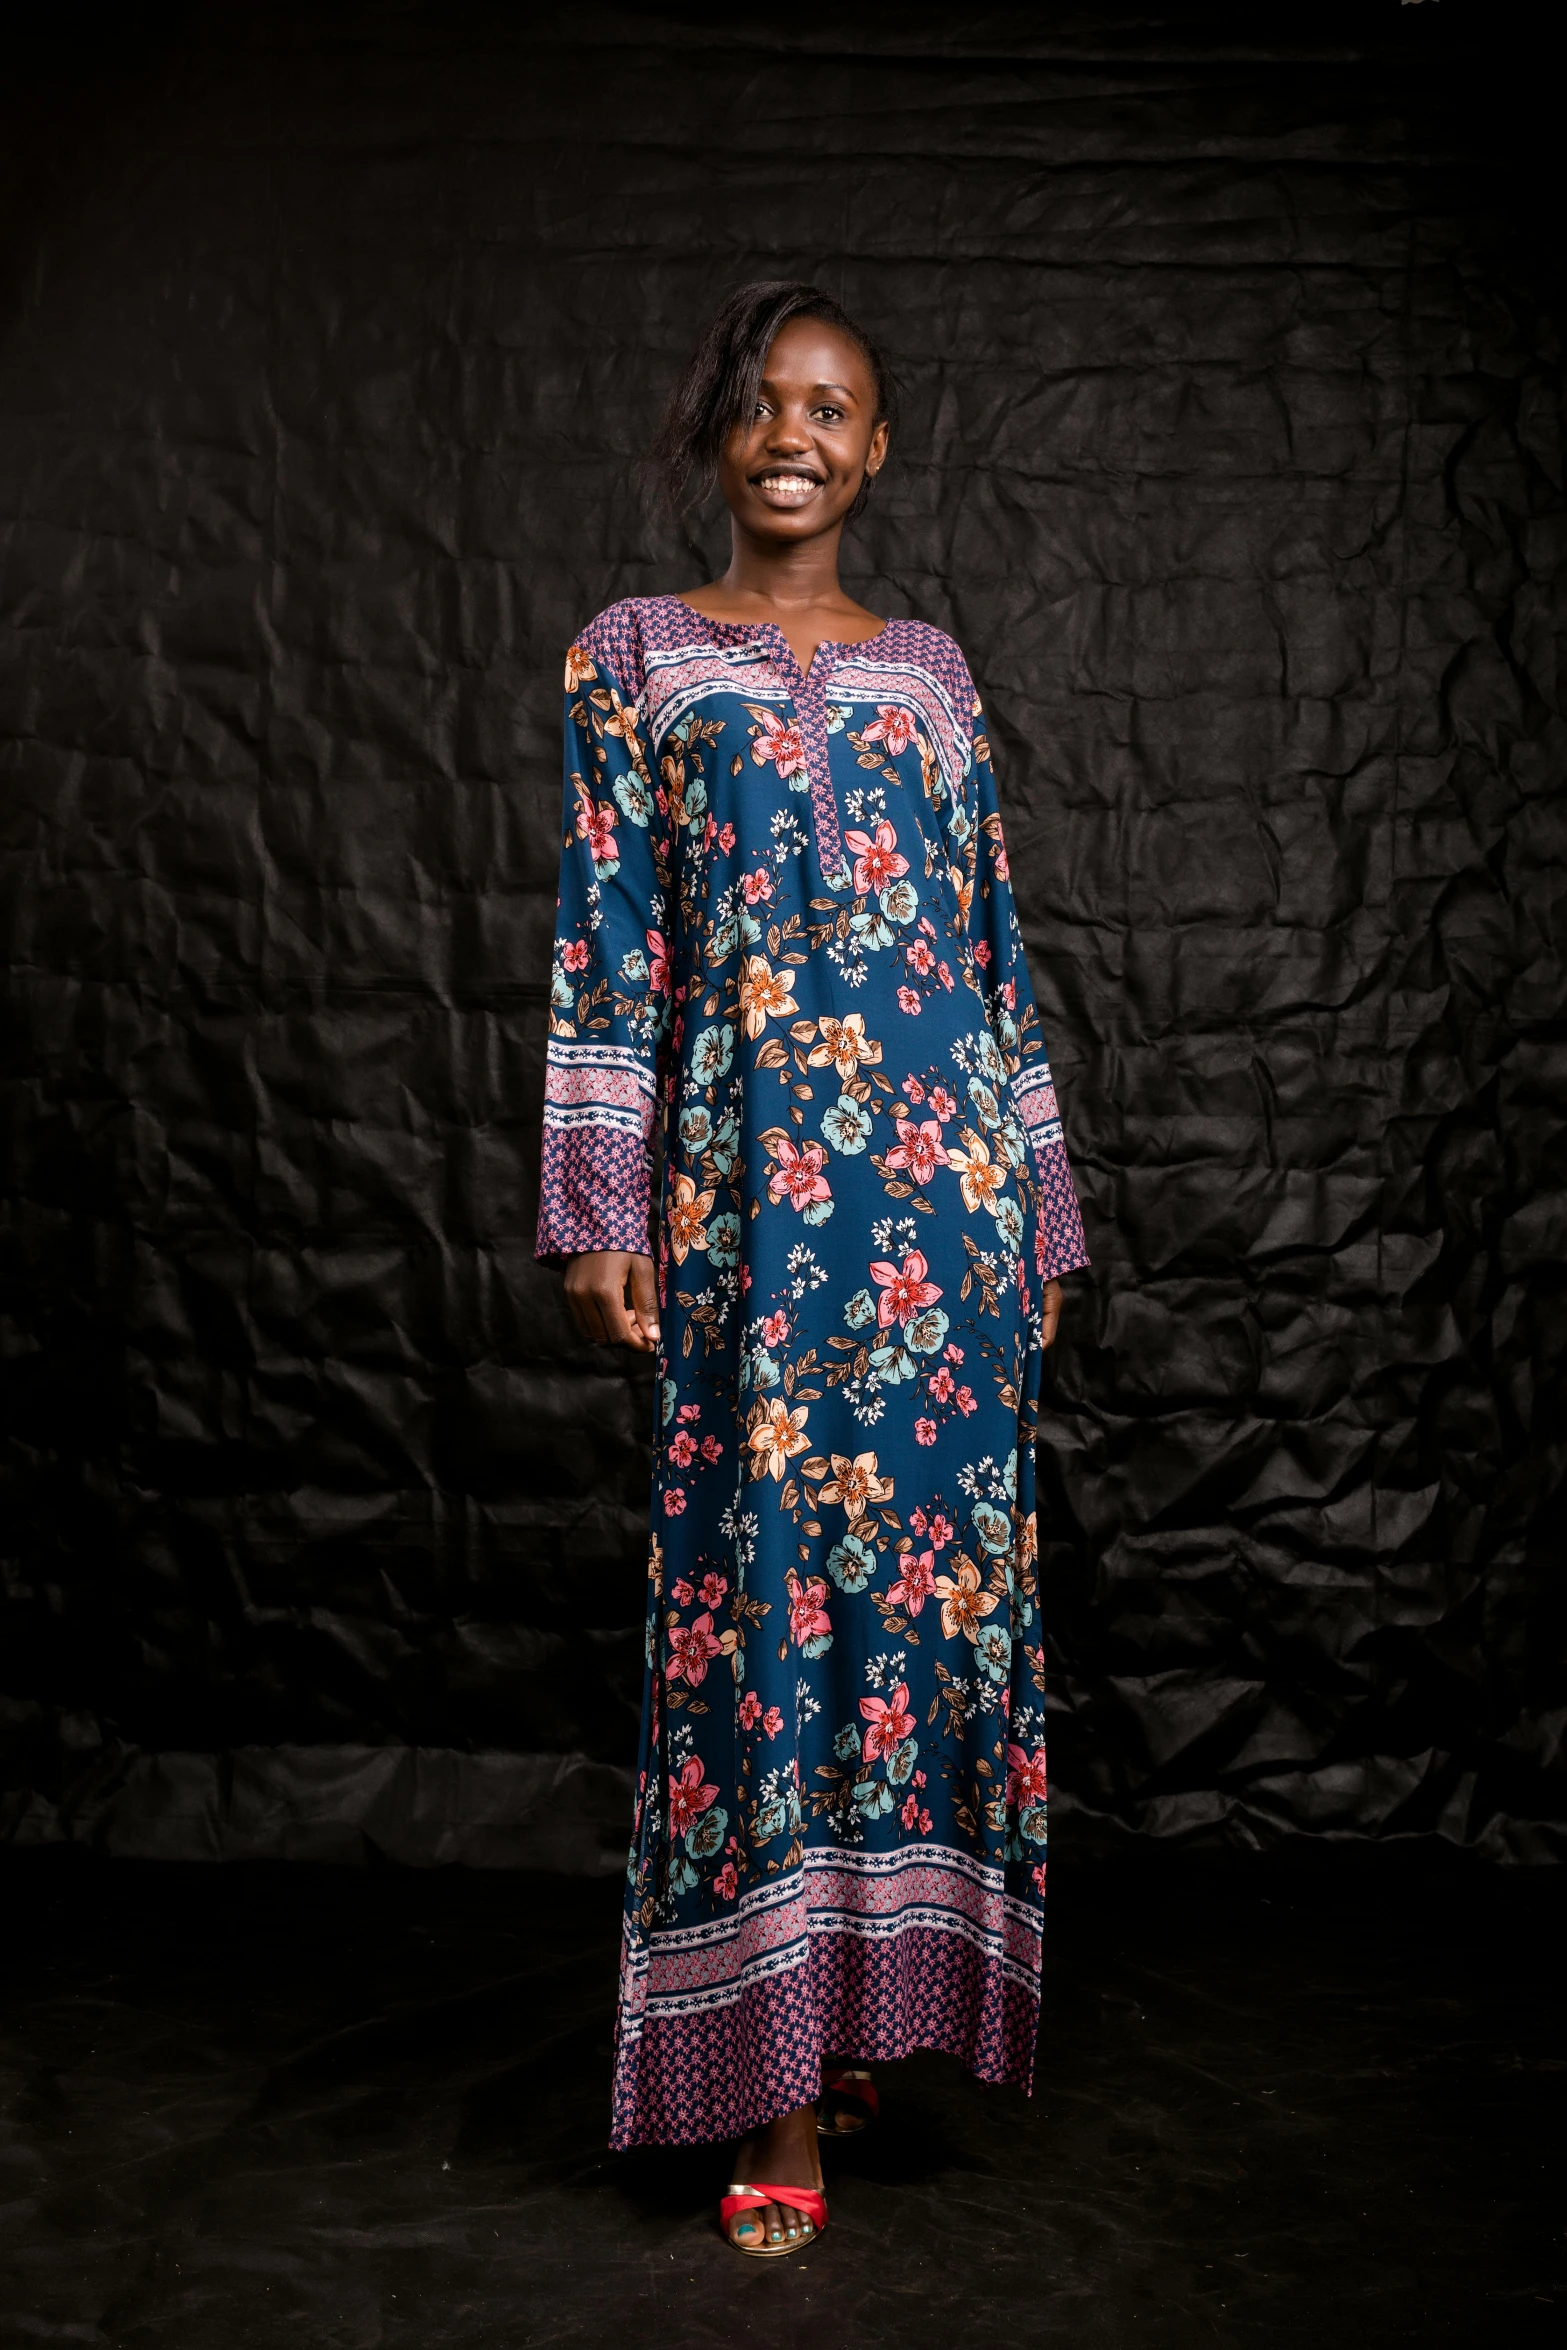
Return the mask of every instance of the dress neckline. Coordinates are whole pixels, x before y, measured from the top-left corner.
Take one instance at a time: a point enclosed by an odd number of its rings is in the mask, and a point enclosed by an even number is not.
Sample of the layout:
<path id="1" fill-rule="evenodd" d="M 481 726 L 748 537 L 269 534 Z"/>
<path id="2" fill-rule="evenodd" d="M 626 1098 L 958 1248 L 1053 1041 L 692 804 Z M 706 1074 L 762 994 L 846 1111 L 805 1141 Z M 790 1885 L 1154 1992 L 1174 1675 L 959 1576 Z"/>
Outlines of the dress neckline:
<path id="1" fill-rule="evenodd" d="M 678 605 L 710 629 L 721 630 L 733 637 L 750 639 L 763 635 L 779 646 L 802 683 L 808 683 L 816 672 L 822 653 L 844 654 L 863 650 L 885 636 L 892 623 L 885 618 L 871 635 L 857 640 L 820 640 L 816 647 L 809 668 L 802 668 L 786 636 L 777 623 L 766 621 L 747 622 L 722 620 L 706 614 L 677 594 L 668 594 L 656 600 Z"/>

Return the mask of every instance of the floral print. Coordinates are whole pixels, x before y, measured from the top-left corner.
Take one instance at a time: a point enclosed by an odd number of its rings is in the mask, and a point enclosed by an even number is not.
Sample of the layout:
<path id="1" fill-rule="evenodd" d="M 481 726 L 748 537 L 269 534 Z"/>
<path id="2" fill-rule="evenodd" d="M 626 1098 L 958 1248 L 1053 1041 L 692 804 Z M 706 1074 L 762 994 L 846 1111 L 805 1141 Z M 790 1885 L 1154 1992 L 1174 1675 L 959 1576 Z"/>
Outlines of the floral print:
<path id="1" fill-rule="evenodd" d="M 566 808 L 547 1093 L 540 1255 L 655 1247 L 662 1327 L 642 1758 L 626 1915 L 613 2142 L 711 2137 L 747 2128 L 815 2093 L 822 2053 L 877 2057 L 921 2045 L 953 2048 L 987 2078 L 1030 2078 L 1045 1837 L 1044 1693 L 1032 1455 L 1043 1281 L 1086 1260 L 1054 1094 L 1018 937 L 980 708 L 958 650 L 937 631 L 894 622 L 866 646 L 823 646 L 803 677 L 777 630 L 716 624 L 667 597 L 613 607 L 568 655 Z M 662 1140 L 662 1193 L 654 1217 L 647 1146 Z"/>

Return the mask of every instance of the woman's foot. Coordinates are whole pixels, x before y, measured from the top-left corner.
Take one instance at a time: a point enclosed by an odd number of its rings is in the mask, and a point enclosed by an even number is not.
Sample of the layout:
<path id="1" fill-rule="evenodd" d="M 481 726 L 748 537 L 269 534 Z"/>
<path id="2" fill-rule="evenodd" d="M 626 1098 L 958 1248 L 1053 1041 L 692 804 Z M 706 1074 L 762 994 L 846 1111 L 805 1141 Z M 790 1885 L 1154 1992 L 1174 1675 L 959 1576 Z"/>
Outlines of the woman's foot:
<path id="1" fill-rule="evenodd" d="M 823 2092 L 817 2108 L 819 2136 L 840 2139 L 860 2134 L 879 2113 L 879 2101 L 868 2069 L 826 2060 L 823 2066 Z"/>
<path id="2" fill-rule="evenodd" d="M 733 2158 L 731 2177 L 736 2184 L 762 2183 L 823 2191 L 823 2178 L 817 2153 L 816 2112 L 811 2104 L 773 2121 L 740 2144 Z M 817 2231 L 809 2217 L 792 2208 L 770 2202 L 736 2211 L 727 2222 L 728 2240 L 738 2248 L 750 2252 L 798 2249 L 812 2241 Z"/>

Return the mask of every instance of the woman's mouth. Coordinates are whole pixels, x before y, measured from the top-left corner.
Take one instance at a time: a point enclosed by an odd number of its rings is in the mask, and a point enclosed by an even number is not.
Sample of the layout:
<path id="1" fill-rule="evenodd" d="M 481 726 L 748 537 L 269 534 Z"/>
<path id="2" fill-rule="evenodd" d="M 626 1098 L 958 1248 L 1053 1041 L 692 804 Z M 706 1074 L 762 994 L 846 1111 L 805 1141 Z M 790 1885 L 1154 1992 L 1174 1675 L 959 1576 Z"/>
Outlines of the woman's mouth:
<path id="1" fill-rule="evenodd" d="M 799 506 L 822 485 L 815 475 L 786 470 L 771 470 L 753 477 L 752 486 L 768 501 L 782 507 Z"/>

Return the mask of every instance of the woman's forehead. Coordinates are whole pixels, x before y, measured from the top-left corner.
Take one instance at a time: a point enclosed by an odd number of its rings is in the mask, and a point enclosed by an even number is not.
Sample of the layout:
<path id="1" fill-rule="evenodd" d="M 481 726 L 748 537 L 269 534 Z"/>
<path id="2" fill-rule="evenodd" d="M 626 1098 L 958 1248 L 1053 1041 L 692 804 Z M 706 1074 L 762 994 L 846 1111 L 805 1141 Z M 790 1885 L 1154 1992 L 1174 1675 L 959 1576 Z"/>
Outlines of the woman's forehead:
<path id="1" fill-rule="evenodd" d="M 838 389 L 863 394 L 872 384 L 871 369 L 856 340 L 824 319 L 798 318 L 787 321 L 769 347 L 764 368 L 764 380 L 808 381 L 811 390 Z"/>

